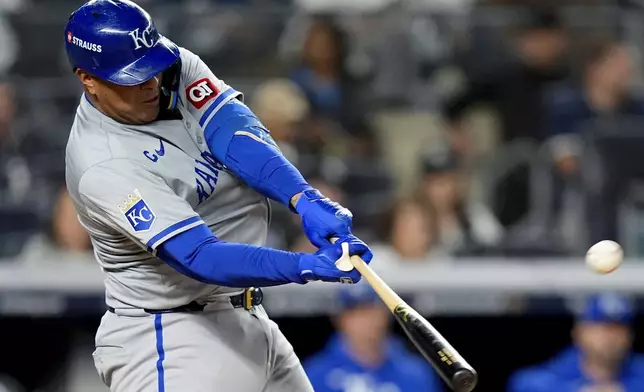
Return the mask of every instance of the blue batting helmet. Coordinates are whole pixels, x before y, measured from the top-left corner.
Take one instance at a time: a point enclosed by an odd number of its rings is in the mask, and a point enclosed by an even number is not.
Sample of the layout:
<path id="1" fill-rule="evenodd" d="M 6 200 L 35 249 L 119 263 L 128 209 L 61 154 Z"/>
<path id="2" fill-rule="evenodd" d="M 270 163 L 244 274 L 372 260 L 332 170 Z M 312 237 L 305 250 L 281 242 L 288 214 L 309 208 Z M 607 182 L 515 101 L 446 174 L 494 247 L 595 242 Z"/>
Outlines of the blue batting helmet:
<path id="1" fill-rule="evenodd" d="M 71 14 L 65 29 L 66 49 L 69 60 L 74 69 L 81 69 L 99 78 L 118 85 L 131 86 L 146 82 L 179 61 L 179 49 L 173 42 L 159 34 L 150 16 L 143 8 L 128 0 L 93 0 L 87 2 Z"/>
<path id="2" fill-rule="evenodd" d="M 580 321 L 595 323 L 608 322 L 623 324 L 630 324 L 634 319 L 636 311 L 634 305 L 628 297 L 614 292 L 606 292 L 593 295 L 588 297 L 583 311 L 579 316 Z"/>

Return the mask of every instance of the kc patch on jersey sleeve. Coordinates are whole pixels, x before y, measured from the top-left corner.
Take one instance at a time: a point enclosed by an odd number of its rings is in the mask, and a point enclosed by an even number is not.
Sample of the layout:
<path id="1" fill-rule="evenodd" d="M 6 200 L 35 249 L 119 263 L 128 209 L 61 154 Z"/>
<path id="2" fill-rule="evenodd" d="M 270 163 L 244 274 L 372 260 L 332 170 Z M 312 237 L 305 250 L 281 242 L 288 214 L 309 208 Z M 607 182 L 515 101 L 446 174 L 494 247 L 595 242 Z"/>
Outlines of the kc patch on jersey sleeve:
<path id="1" fill-rule="evenodd" d="M 216 88 L 214 84 L 210 79 L 206 78 L 202 78 L 187 86 L 186 90 L 186 94 L 187 98 L 190 102 L 195 108 L 200 109 L 209 101 L 219 95 L 220 91 Z"/>
<path id="2" fill-rule="evenodd" d="M 125 216 L 132 229 L 136 232 L 146 231 L 150 229 L 156 219 L 155 215 L 142 197 L 138 189 L 135 189 L 132 194 L 128 195 L 127 199 L 123 200 L 118 206 L 119 209 Z"/>

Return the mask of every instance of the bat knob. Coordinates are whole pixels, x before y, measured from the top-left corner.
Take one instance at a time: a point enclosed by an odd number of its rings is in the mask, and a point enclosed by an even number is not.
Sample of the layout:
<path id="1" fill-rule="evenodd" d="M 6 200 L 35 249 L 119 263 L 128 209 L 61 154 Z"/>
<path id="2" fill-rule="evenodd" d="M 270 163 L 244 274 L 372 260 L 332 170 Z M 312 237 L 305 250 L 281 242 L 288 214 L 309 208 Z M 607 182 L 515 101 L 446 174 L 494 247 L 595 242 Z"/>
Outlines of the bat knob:
<path id="1" fill-rule="evenodd" d="M 473 391 L 477 383 L 478 379 L 477 373 L 469 369 L 461 369 L 454 373 L 452 380 L 452 384 L 455 392 L 469 392 Z"/>

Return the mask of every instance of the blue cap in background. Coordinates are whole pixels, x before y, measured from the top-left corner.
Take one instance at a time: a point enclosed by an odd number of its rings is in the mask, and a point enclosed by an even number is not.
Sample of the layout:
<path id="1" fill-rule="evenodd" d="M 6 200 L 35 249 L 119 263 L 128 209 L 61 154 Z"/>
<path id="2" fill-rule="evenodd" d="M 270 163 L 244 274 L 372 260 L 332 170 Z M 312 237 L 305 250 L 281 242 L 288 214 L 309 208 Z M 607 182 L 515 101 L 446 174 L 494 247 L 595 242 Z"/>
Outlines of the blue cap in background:
<path id="1" fill-rule="evenodd" d="M 363 281 L 352 285 L 343 285 L 338 289 L 337 298 L 337 302 L 340 310 L 347 310 L 362 305 L 382 304 L 382 301 L 368 283 Z"/>
<path id="2" fill-rule="evenodd" d="M 609 322 L 623 324 L 630 324 L 634 317 L 634 310 L 631 301 L 625 296 L 615 293 L 600 293 L 589 297 L 586 301 L 583 311 L 579 318 L 580 321 L 589 322 Z"/>

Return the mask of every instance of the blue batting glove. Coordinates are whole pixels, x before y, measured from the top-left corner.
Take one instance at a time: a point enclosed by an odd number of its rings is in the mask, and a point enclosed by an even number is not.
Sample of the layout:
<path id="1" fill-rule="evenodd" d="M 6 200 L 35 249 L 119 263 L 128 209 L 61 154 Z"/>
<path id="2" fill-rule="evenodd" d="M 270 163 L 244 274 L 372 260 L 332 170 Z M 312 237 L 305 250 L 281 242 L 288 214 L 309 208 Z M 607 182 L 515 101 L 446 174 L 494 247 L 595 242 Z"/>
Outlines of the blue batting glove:
<path id="1" fill-rule="evenodd" d="M 324 196 L 316 189 L 303 191 L 295 207 L 297 213 L 301 216 L 304 232 L 312 244 L 319 248 L 327 245 L 331 245 L 330 238 L 335 237 L 344 237 L 351 234 L 353 216 L 351 212 L 337 203 Z"/>
<path id="2" fill-rule="evenodd" d="M 336 262 L 347 255 L 343 255 L 343 251 L 341 243 L 346 242 L 348 245 L 348 256 L 356 255 L 361 257 L 366 264 L 370 263 L 373 256 L 366 244 L 354 236 L 340 237 L 335 244 L 326 245 L 322 247 L 314 254 L 303 254 L 299 261 L 300 276 L 304 282 L 312 281 L 337 282 L 351 284 L 358 283 L 361 279 L 361 275 L 355 268 L 350 271 L 342 271 L 336 267 Z"/>
<path id="3" fill-rule="evenodd" d="M 350 244 L 356 244 L 359 248 L 361 253 L 357 255 L 359 255 L 365 263 L 369 264 L 373 258 L 373 254 L 371 250 L 366 243 L 365 243 L 357 237 L 352 234 L 338 239 L 336 243 L 348 242 Z M 348 255 L 351 255 L 350 251 Z"/>

